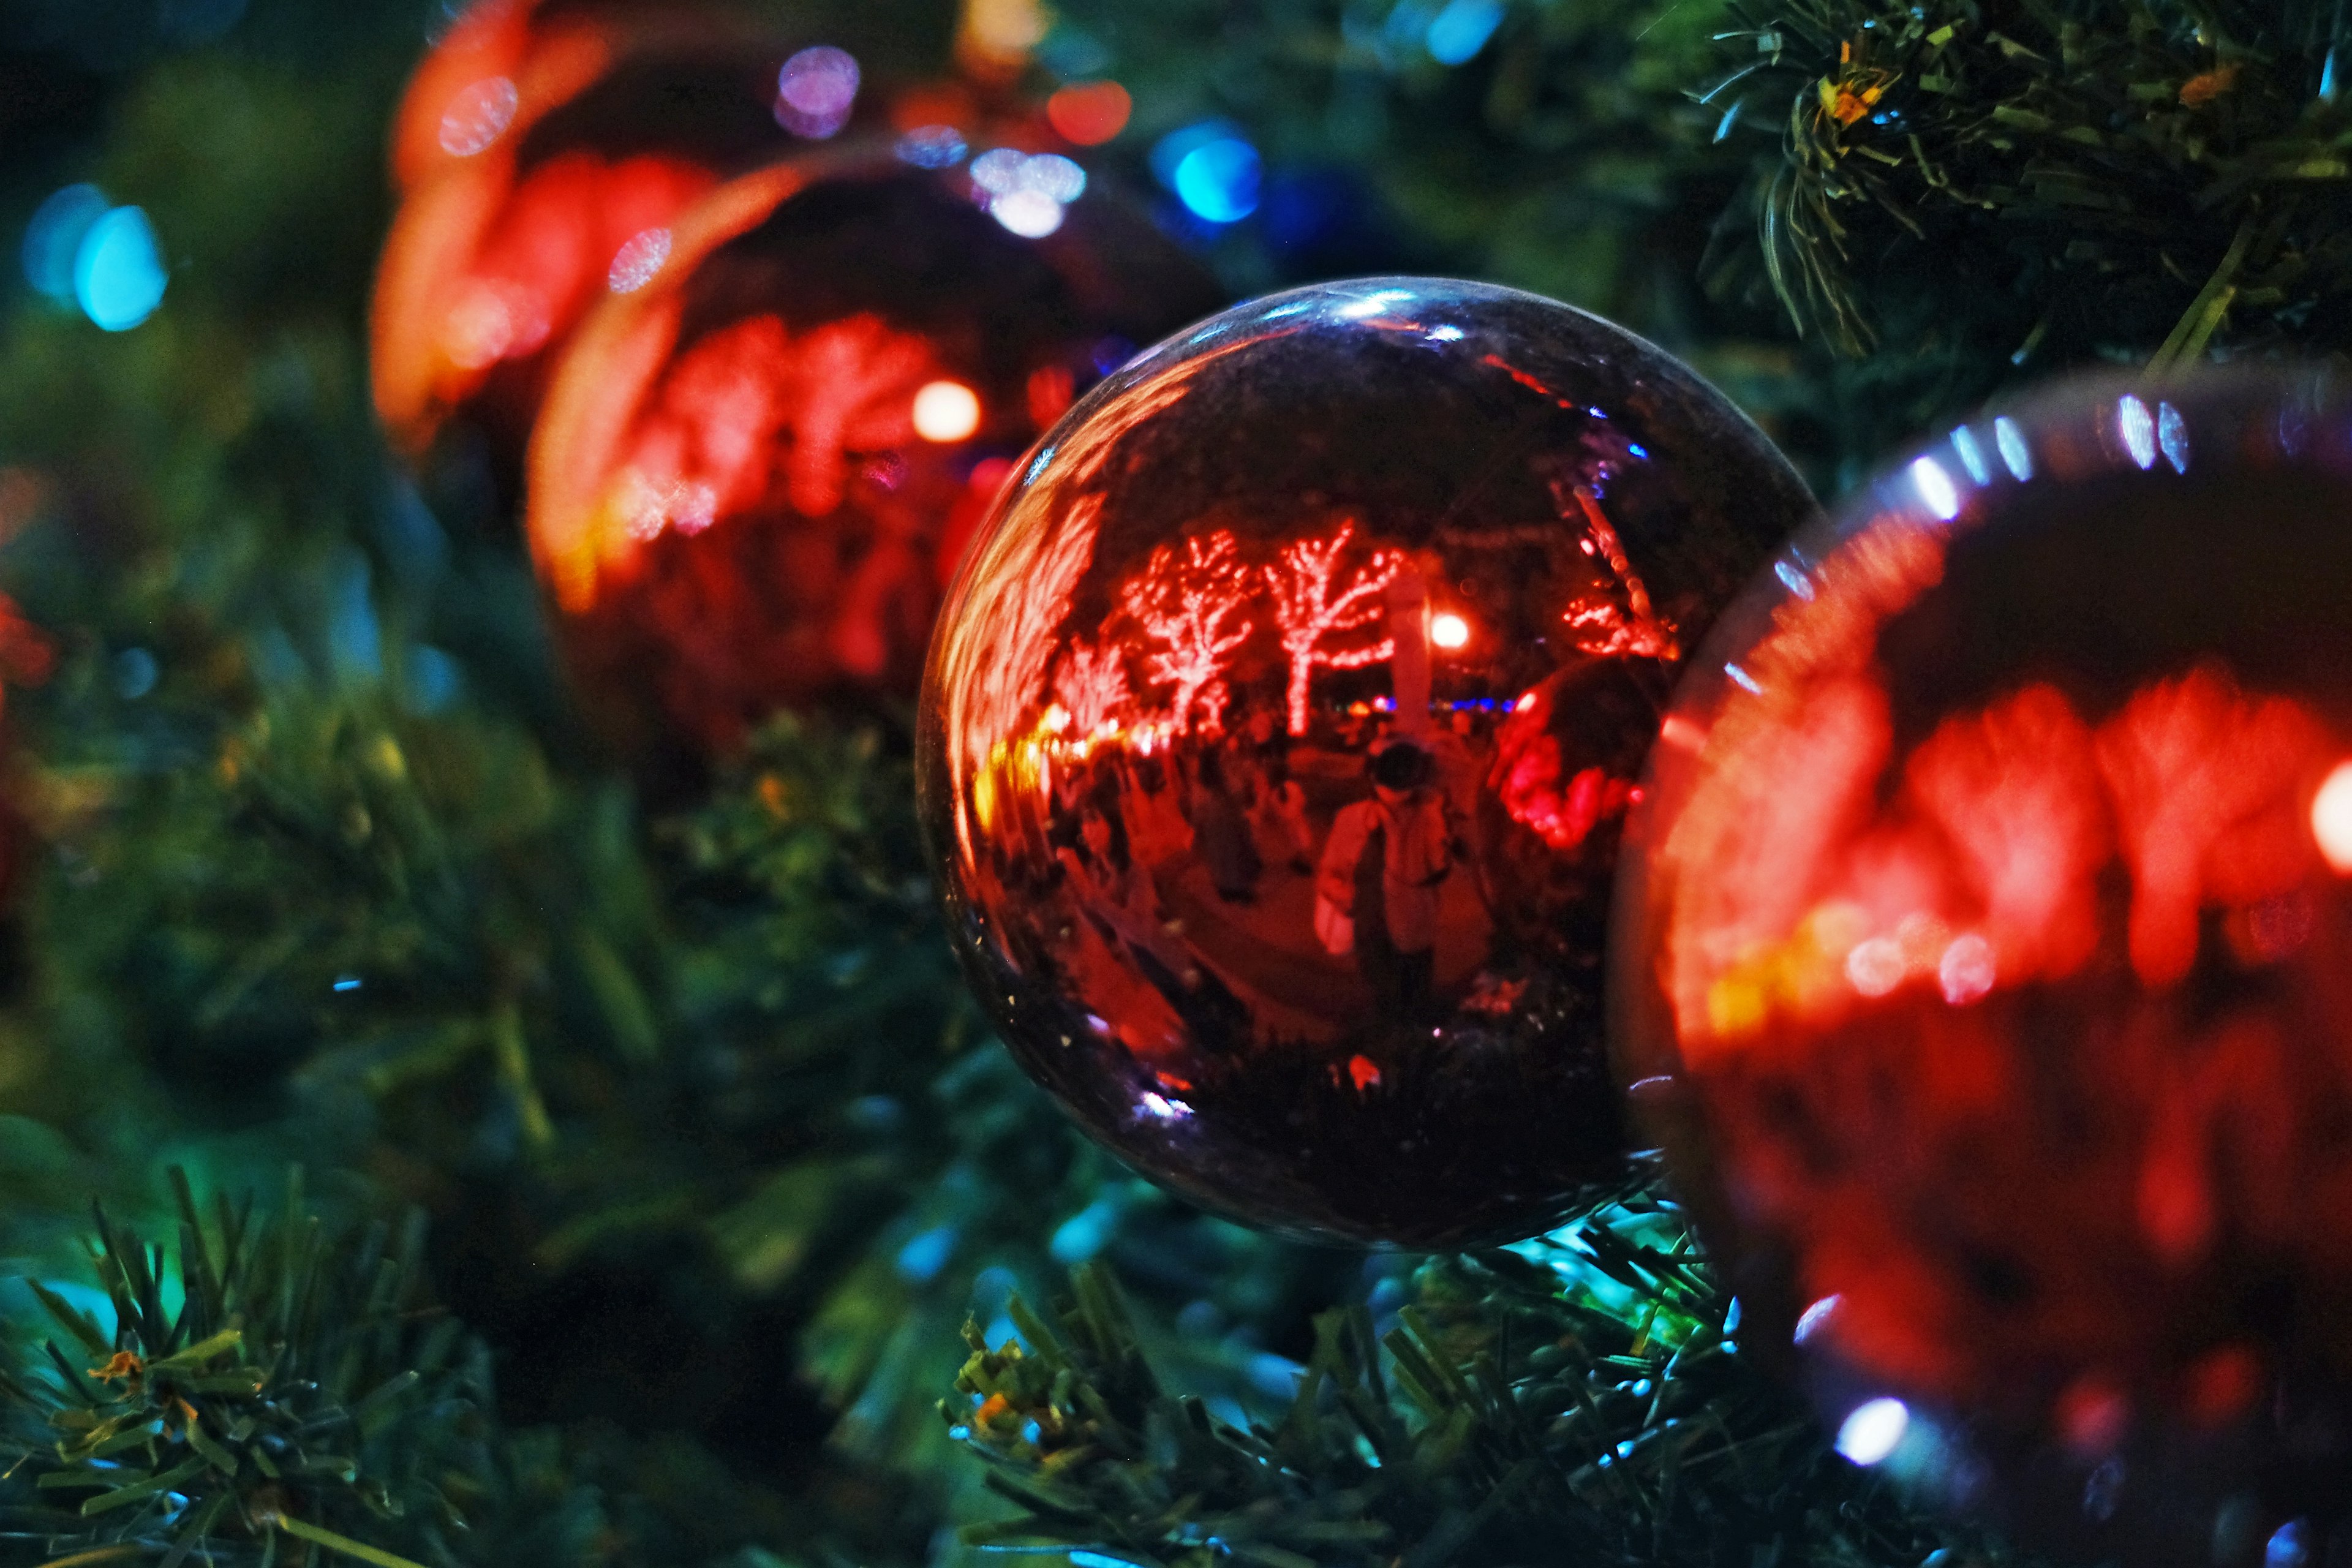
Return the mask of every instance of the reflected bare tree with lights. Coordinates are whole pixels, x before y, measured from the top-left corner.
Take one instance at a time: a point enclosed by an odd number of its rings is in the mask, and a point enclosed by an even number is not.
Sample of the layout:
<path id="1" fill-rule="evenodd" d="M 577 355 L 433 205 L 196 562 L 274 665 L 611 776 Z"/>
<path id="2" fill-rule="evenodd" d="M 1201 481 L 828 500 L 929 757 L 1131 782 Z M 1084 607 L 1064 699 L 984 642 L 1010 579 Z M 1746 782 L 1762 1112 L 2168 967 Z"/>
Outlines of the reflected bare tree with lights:
<path id="1" fill-rule="evenodd" d="M 1138 359 L 1049 433 L 981 530 L 935 637 L 922 719 L 925 809 L 963 957 L 1016 1053 L 1097 1134 L 1177 1188 L 1250 1218 L 1314 1234 L 1424 1245 L 1532 1232 L 1622 1173 L 1625 1152 L 1601 1040 L 1600 953 L 1618 832 L 1672 679 L 1678 627 L 1702 628 L 1736 581 L 1811 509 L 1796 478 L 1727 404 L 1654 349 L 1563 306 L 1474 284 L 1402 280 L 1305 290 L 1245 306 Z M 1576 617 L 1599 605 L 1615 617 L 1606 636 Z"/>

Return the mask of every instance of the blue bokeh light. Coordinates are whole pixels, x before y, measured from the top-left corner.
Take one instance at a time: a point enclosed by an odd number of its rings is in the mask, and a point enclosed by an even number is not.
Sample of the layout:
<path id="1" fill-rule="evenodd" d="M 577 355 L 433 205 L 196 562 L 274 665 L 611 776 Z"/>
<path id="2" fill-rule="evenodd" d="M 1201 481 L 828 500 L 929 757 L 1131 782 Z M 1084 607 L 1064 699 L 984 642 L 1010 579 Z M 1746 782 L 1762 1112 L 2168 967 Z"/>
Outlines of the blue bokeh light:
<path id="1" fill-rule="evenodd" d="M 153 230 L 142 209 L 125 205 L 107 212 L 89 226 L 77 250 L 73 265 L 73 296 L 86 315 L 105 331 L 121 331 L 138 326 L 153 313 L 164 295 L 167 275 Z"/>
<path id="2" fill-rule="evenodd" d="M 1423 40 L 1430 55 L 1442 65 L 1457 66 L 1465 63 L 1485 48 L 1504 18 L 1502 0 L 1452 0 L 1429 24 Z"/>
<path id="3" fill-rule="evenodd" d="M 1171 184 L 1176 195 L 1192 214 L 1210 222 L 1229 224 L 1248 216 L 1258 205 L 1262 163 L 1255 147 L 1235 138 L 1219 138 L 1192 148 L 1176 164 Z"/>
<path id="4" fill-rule="evenodd" d="M 60 304 L 72 305 L 75 296 L 75 258 L 89 229 L 108 210 L 110 204 L 95 184 L 79 184 L 66 186 L 50 195 L 36 209 L 26 227 L 21 251 L 23 269 L 32 288 Z"/>

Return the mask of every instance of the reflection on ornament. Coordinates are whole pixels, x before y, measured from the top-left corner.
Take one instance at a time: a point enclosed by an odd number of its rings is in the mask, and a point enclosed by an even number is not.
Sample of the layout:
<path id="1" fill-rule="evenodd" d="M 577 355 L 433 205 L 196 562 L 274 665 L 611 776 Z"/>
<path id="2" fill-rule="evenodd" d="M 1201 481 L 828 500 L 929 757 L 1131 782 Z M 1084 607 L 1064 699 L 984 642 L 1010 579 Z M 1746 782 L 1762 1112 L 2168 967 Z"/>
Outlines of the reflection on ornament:
<path id="1" fill-rule="evenodd" d="M 394 122 L 393 163 L 404 196 L 379 267 L 372 324 L 372 377 L 377 411 L 402 447 L 422 451 L 453 409 L 482 404 L 493 438 L 517 453 L 541 387 L 543 363 L 599 297 L 644 288 L 667 260 L 671 220 L 728 173 L 776 155 L 787 140 L 770 111 L 774 64 L 764 45 L 704 7 L 632 0 L 478 0 L 417 68 Z"/>
<path id="2" fill-rule="evenodd" d="M 1622 1173 L 1623 1146 L 1601 1044 L 1599 959 L 1618 835 L 1685 631 L 1701 631 L 1738 579 L 1811 509 L 1801 484 L 1753 427 L 1675 362 L 1600 321 L 1539 299 L 1471 284 L 1405 279 L 1302 290 L 1237 308 L 1142 354 L 1074 406 L 1014 473 L 973 542 L 934 638 L 918 736 L 925 816 L 961 953 L 1007 1042 L 1093 1134 L 1176 1189 L 1247 1219 L 1306 1234 L 1430 1247 L 1534 1232 Z M 1606 631 L 1574 635 L 1570 612 L 1596 605 L 1613 616 Z"/>
<path id="3" fill-rule="evenodd" d="M 971 203 L 961 179 L 853 154 L 785 163 L 731 181 L 670 225 L 667 264 L 640 289 L 613 296 L 583 329 L 552 388 L 534 441 L 528 525 L 536 562 L 555 599 L 579 686 L 614 732 L 633 746 L 666 734 L 719 749 L 780 706 L 911 692 L 946 569 L 1035 427 L 1040 404 L 1058 413 L 1105 335 L 1158 330 L 1197 312 L 1212 287 L 1169 242 L 1100 197 L 1081 201 L 1050 247 L 1013 238 Z"/>
<path id="4" fill-rule="evenodd" d="M 1960 429 L 1859 497 L 1841 524 L 1797 540 L 1717 626 L 1668 718 L 1614 941 L 1622 1052 L 1763 1345 L 1792 1341 L 1833 1426 L 1955 1505 L 1992 1511 L 2053 1552 L 2152 1563 L 2210 1562 L 2221 1520 L 2253 1544 L 2300 1519 L 2318 1549 L 2346 1513 L 2352 1359 L 2352 1163 L 2340 1127 L 2352 1111 L 2352 410 L 2309 382 L 2251 376 L 2144 391 L 2076 387 L 2027 413 Z"/>

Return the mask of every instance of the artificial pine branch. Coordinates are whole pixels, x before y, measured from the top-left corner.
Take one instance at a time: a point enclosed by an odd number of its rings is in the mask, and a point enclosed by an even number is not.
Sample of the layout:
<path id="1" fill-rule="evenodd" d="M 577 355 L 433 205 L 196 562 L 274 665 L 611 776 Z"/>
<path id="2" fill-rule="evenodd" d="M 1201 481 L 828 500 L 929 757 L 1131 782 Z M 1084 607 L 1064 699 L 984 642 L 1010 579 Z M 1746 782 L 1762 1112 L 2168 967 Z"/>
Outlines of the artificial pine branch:
<path id="1" fill-rule="evenodd" d="M 42 1360 L 0 1383 L 21 1447 L 10 1473 L 32 1496 L 7 1509 L 8 1536 L 34 1544 L 54 1563 L 156 1557 L 168 1568 L 191 1559 L 221 1565 L 310 1561 L 313 1548 L 390 1568 L 418 1568 L 408 1550 L 446 1560 L 448 1539 L 462 1532 L 489 1430 L 488 1353 L 429 1303 L 422 1279 L 422 1221 L 330 1235 L 304 1213 L 299 1172 L 289 1182 L 283 1212 L 256 1220 L 251 1206 L 217 1199 L 208 1216 L 175 1169 L 178 1248 L 149 1244 L 98 1210 L 91 1262 L 114 1319 L 110 1328 L 39 1282 L 27 1282 L 65 1337 L 43 1342 Z"/>
<path id="2" fill-rule="evenodd" d="M 1287 1409 L 1274 1422 L 1223 1422 L 1156 1378 L 1107 1273 L 1082 1268 L 1054 1322 L 1016 1310 L 1023 1343 L 990 1344 L 968 1326 L 972 1353 L 942 1415 L 990 1468 L 990 1483 L 1020 1514 L 965 1531 L 975 1546 L 1059 1548 L 1101 1563 L 1194 1568 L 1232 1561 L 1277 1568 L 1334 1563 L 1387 1568 L 1546 1561 L 1643 1565 L 1806 1563 L 1910 1567 L 1937 1552 L 1989 1563 L 2004 1556 L 1977 1535 L 1917 1515 L 1877 1479 L 1840 1460 L 1783 1386 L 1739 1350 L 1729 1301 L 1694 1251 L 1672 1207 L 1640 1199 L 1586 1223 L 1570 1239 L 1425 1263 L 1396 1325 L 1379 1336 L 1362 1308 L 1319 1317 L 1315 1351 Z"/>
<path id="3" fill-rule="evenodd" d="M 2352 322 L 2352 103 L 2339 90 L 2337 52 L 2345 41 L 2342 10 L 2242 0 L 2208 5 L 2151 0 L 1733 0 L 1744 26 L 1726 36 L 1736 58 L 1725 82 L 1701 95 L 1785 128 L 1783 148 L 1759 182 L 1758 232 L 1761 261 L 1793 322 L 1852 355 L 1871 353 L 1889 326 L 1960 331 L 1980 359 L 2058 365 L 2105 355 L 2186 363 L 2213 348 L 2338 348 Z"/>

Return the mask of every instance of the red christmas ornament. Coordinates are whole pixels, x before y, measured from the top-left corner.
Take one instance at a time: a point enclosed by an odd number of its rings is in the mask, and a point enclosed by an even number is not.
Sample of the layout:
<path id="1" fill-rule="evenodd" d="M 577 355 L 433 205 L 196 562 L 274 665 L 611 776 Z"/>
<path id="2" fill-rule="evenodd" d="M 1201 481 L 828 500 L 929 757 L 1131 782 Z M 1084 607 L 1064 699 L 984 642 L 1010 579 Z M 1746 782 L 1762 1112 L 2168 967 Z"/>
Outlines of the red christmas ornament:
<path id="1" fill-rule="evenodd" d="M 1255 1223 L 1308 1236 L 1433 1247 L 1526 1236 L 1559 1220 L 1624 1173 L 1624 1142 L 1603 1047 L 1600 963 L 1619 832 L 1681 652 L 1772 544 L 1812 513 L 1803 485 L 1754 427 L 1677 362 L 1604 322 L 1546 300 L 1473 284 L 1403 278 L 1304 289 L 1241 306 L 1147 353 L 1086 399 L 1034 450 L 970 549 L 933 641 L 917 742 L 924 816 L 955 940 L 978 994 L 1020 1060 L 1097 1140 L 1183 1194 Z"/>
<path id="2" fill-rule="evenodd" d="M 1011 153 L 977 158 L 972 174 L 858 157 L 807 161 L 744 175 L 677 221 L 667 262 L 641 289 L 613 297 L 583 331 L 548 400 L 532 450 L 528 531 L 581 689 L 632 742 L 665 731 L 720 750 L 765 714 L 835 697 L 912 696 L 937 601 L 962 542 L 1018 453 L 1092 380 L 1145 340 L 1213 306 L 1214 286 L 1179 249 L 1123 206 L 1082 192 L 1084 174 L 1067 159 Z M 1003 204 L 1026 192 L 1053 209 Z"/>
<path id="3" fill-rule="evenodd" d="M 729 174 L 785 153 L 793 144 L 785 52 L 698 5 L 598 0 L 480 0 L 420 66 L 395 119 L 392 165 L 404 199 L 380 263 L 373 321 L 372 365 L 376 408 L 401 447 L 422 451 L 455 409 L 476 407 L 499 449 L 519 456 L 550 364 L 583 313 L 608 292 L 634 288 L 658 266 L 677 214 Z M 854 62 L 831 85 L 844 121 L 856 85 Z"/>
<path id="4" fill-rule="evenodd" d="M 1615 936 L 1623 1064 L 1741 1297 L 1747 1341 L 1767 1350 L 1791 1342 L 1848 1457 L 1909 1473 L 1952 1505 L 2008 1519 L 2028 1545 L 2149 1564 L 2335 1560 L 2352 1485 L 2352 408 L 2300 381 L 2252 378 L 2140 388 L 2077 386 L 2020 416 L 1966 424 L 1857 498 L 1839 524 L 1800 538 L 1724 620 L 1669 715 Z"/>

